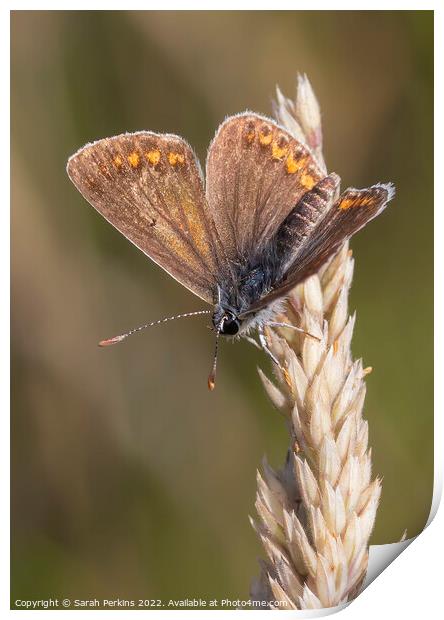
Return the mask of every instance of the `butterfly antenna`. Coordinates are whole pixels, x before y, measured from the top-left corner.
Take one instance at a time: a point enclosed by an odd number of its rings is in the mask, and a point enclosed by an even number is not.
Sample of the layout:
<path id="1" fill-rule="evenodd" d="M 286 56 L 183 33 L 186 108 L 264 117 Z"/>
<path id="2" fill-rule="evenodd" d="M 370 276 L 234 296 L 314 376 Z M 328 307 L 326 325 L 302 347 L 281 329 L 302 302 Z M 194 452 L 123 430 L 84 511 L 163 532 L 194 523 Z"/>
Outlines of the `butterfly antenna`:
<path id="1" fill-rule="evenodd" d="M 208 387 L 210 391 L 214 390 L 215 386 L 216 373 L 217 363 L 218 349 L 219 337 L 222 325 L 222 322 L 218 327 L 216 333 L 215 349 L 212 369 L 208 377 Z"/>
<path id="2" fill-rule="evenodd" d="M 135 333 L 145 329 L 149 327 L 155 326 L 170 321 L 178 319 L 207 314 L 211 314 L 212 310 L 202 310 L 200 311 L 190 312 L 168 317 L 143 325 L 138 327 L 131 330 L 126 333 L 119 335 L 109 339 L 103 340 L 98 343 L 100 347 L 104 347 L 119 343 L 125 339 L 129 336 Z"/>

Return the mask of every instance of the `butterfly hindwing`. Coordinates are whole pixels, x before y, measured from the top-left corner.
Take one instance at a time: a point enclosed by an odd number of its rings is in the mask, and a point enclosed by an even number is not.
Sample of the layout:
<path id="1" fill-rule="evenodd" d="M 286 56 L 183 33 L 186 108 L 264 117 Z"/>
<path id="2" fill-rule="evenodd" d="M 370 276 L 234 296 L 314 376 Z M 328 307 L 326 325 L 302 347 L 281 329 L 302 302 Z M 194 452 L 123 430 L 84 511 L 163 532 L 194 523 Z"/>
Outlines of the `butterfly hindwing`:
<path id="1" fill-rule="evenodd" d="M 393 185 L 388 184 L 378 184 L 365 189 L 347 189 L 319 222 L 295 256 L 294 261 L 288 271 L 287 279 L 299 282 L 318 271 L 328 258 L 337 251 L 344 242 L 361 229 L 371 220 L 380 214 L 394 195 Z"/>
<path id="2" fill-rule="evenodd" d="M 394 188 L 392 184 L 378 184 L 368 188 L 359 190 L 354 188 L 346 190 L 330 208 L 326 208 L 319 220 L 309 231 L 293 254 L 292 261 L 282 279 L 270 292 L 251 306 L 249 312 L 256 311 L 266 306 L 273 301 L 286 295 L 293 287 L 318 271 L 323 264 L 337 251 L 343 243 L 383 211 L 394 195 Z M 312 196 L 306 195 L 301 202 L 308 202 Z M 294 218 L 295 227 L 301 226 Z M 301 207 L 300 203 L 295 209 L 296 213 Z"/>
<path id="3" fill-rule="evenodd" d="M 72 181 L 93 207 L 127 238 L 178 281 L 207 302 L 213 303 L 216 289 L 217 276 L 223 271 L 225 265 L 222 251 L 205 198 L 199 165 L 190 146 L 179 137 L 167 134 L 161 135 L 149 132 L 139 132 L 104 139 L 84 147 L 69 159 L 67 170 Z"/>

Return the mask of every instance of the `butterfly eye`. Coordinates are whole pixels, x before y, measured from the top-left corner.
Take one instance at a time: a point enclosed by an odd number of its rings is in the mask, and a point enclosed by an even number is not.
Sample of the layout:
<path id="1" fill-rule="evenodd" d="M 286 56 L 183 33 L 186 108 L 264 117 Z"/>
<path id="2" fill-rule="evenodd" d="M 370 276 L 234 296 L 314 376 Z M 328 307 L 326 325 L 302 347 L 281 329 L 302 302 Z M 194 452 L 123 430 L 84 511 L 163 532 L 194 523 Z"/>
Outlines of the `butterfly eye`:
<path id="1" fill-rule="evenodd" d="M 220 331 L 221 334 L 228 335 L 235 335 L 239 332 L 240 324 L 239 320 L 231 314 L 227 314 L 223 319 Z"/>

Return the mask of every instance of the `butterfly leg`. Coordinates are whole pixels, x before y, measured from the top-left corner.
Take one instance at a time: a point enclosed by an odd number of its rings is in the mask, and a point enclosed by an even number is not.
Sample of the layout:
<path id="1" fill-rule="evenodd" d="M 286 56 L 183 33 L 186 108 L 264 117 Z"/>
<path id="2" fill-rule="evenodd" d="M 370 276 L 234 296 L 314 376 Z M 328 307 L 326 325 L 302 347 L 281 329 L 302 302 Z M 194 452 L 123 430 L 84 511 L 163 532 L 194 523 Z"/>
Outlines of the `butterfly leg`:
<path id="1" fill-rule="evenodd" d="M 275 356 L 273 354 L 268 347 L 268 345 L 264 332 L 259 327 L 258 331 L 259 339 L 261 346 L 264 351 L 276 365 L 280 368 L 281 368 L 281 366 L 279 362 Z"/>

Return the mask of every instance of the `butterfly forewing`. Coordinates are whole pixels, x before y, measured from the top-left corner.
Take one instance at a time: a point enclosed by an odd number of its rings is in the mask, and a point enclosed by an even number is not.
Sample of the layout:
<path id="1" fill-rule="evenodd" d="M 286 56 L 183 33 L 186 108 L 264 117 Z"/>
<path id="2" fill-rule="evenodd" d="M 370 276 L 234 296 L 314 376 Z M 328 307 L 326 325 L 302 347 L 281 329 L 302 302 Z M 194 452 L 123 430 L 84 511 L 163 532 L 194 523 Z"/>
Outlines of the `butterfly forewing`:
<path id="1" fill-rule="evenodd" d="M 282 128 L 269 119 L 249 112 L 227 119 L 220 127 L 209 149 L 207 160 L 207 183 L 206 188 L 207 200 L 227 255 L 233 262 L 257 255 L 275 233 L 281 223 L 294 207 L 304 193 L 312 189 L 323 176 L 310 152 Z"/>
<path id="2" fill-rule="evenodd" d="M 212 218 L 208 211 L 199 166 L 191 147 L 179 137 L 167 134 L 161 135 L 149 132 L 140 132 L 109 138 L 87 145 L 70 158 L 67 168 L 71 180 L 93 207 L 127 238 L 172 276 L 197 295 L 209 303 L 214 301 L 218 274 L 224 273 L 225 263 Z"/>

